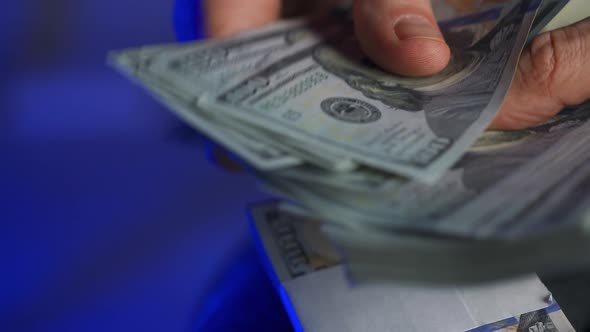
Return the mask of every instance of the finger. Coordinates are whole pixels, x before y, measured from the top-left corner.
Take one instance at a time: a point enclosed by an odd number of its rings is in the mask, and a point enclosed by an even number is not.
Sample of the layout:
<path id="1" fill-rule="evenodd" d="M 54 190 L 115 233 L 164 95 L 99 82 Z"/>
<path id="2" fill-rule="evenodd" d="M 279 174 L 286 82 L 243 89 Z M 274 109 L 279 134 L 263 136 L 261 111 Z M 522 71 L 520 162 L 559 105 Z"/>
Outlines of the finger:
<path id="1" fill-rule="evenodd" d="M 281 7 L 281 0 L 204 0 L 204 7 L 207 21 L 206 24 L 208 36 L 213 37 L 226 37 L 248 29 L 257 28 L 272 22 L 279 18 Z"/>
<path id="2" fill-rule="evenodd" d="M 389 71 L 408 76 L 423 76 L 435 74 L 446 67 L 450 59 L 450 51 L 435 20 L 431 5 L 430 0 L 355 0 L 353 4 L 353 15 L 355 23 L 355 30 L 361 46 L 368 56 L 379 65 Z"/>
<path id="3" fill-rule="evenodd" d="M 574 25 L 537 36 L 521 56 L 517 71 L 511 87 L 499 112 L 492 123 L 491 128 L 498 129 L 520 129 L 533 126 L 542 123 L 555 115 L 565 106 L 579 104 L 590 98 L 590 18 Z"/>

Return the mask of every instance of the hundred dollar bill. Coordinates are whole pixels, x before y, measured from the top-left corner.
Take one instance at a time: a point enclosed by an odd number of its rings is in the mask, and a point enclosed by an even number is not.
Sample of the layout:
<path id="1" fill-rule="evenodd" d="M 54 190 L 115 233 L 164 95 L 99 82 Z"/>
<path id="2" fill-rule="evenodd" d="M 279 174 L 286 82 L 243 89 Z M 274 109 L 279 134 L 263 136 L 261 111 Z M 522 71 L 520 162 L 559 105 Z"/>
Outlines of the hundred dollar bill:
<path id="1" fill-rule="evenodd" d="M 321 28 L 317 19 L 282 21 L 260 29 L 243 33 L 229 39 L 213 40 L 179 46 L 152 55 L 147 69 L 157 76 L 173 85 L 177 89 L 194 96 L 209 91 L 215 91 L 219 88 L 238 75 L 242 75 L 262 68 L 274 59 L 276 54 L 288 49 L 304 41 L 308 42 L 315 40 L 325 34 L 329 34 L 337 18 L 330 16 L 324 19 Z"/>
<path id="2" fill-rule="evenodd" d="M 344 171 L 353 169 L 357 166 L 350 160 L 319 149 L 309 150 L 282 140 L 278 134 L 271 135 L 263 130 L 246 126 L 219 113 L 206 113 L 196 104 L 202 92 L 215 90 L 216 86 L 224 83 L 227 78 L 255 69 L 270 61 L 277 52 L 309 39 L 320 38 L 325 34 L 329 34 L 332 24 L 341 20 L 340 15 L 332 15 L 321 21 L 317 18 L 302 20 L 280 22 L 270 27 L 247 33 L 225 40 L 213 40 L 199 43 L 160 45 L 122 51 L 114 53 L 110 56 L 118 67 L 128 74 L 136 78 L 187 122 L 241 157 L 247 163 L 260 170 L 269 170 L 297 165 L 303 161 L 329 170 Z M 166 93 L 167 98 L 160 98 Z"/>
<path id="3" fill-rule="evenodd" d="M 371 167 L 431 182 L 436 180 L 453 164 L 488 125 L 497 111 L 510 84 L 517 60 L 525 41 L 539 1 L 508 1 L 492 16 L 483 18 L 477 23 L 449 25 L 444 32 L 453 51 L 451 63 L 443 72 L 432 77 L 418 79 L 397 76 L 385 73 L 369 62 L 360 50 L 351 30 L 345 29 L 337 36 L 316 45 L 298 47 L 276 62 L 253 74 L 233 81 L 217 93 L 206 94 L 201 105 L 212 112 L 226 114 L 252 126 L 264 128 L 300 142 L 307 149 L 321 148 Z"/>
<path id="4" fill-rule="evenodd" d="M 212 117 L 200 109 L 196 104 L 193 97 L 175 89 L 172 85 L 147 70 L 154 55 L 174 49 L 185 47 L 174 45 L 163 45 L 123 51 L 111 54 L 110 59 L 111 64 L 133 79 L 141 83 L 158 99 L 182 119 L 205 135 L 239 156 L 243 161 L 260 170 L 274 170 L 301 164 L 301 160 L 272 147 L 255 138 L 251 138 L 248 134 L 226 128 Z"/>
<path id="5" fill-rule="evenodd" d="M 590 102 L 566 109 L 553 119 L 537 127 L 519 131 L 491 131 L 484 134 L 461 160 L 434 185 L 400 179 L 387 192 L 353 191 L 338 190 L 321 182 L 314 184 L 291 177 L 278 177 L 270 173 L 264 178 L 275 190 L 330 220 L 335 218 L 339 223 L 370 225 L 384 229 L 427 232 L 451 236 L 489 238 L 507 238 L 547 232 L 569 227 L 578 228 L 587 221 L 590 196 L 585 188 L 590 178 L 590 170 L 587 166 L 590 161 Z"/>

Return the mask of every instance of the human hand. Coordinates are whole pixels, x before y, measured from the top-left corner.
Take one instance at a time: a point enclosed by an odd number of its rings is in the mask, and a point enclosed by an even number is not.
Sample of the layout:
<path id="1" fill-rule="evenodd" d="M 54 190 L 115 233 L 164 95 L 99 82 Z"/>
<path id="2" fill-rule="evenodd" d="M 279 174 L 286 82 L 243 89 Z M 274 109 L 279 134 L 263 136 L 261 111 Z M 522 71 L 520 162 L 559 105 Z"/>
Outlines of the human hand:
<path id="1" fill-rule="evenodd" d="M 586 62 L 590 57 L 590 18 L 574 25 L 539 35 L 522 54 L 512 85 L 499 112 L 490 127 L 497 129 L 519 129 L 534 126 L 552 117 L 565 106 L 578 104 L 590 98 L 590 64 Z M 357 36 L 362 48 L 373 61 L 390 72 L 408 76 L 425 76 L 434 74 L 445 68 L 450 58 L 450 51 L 436 23 L 429 0 L 354 0 L 353 5 L 353 17 Z M 338 0 L 292 1 L 266 0 L 205 0 L 208 33 L 212 37 L 226 37 L 247 29 L 259 27 L 274 22 L 286 11 L 313 13 L 332 7 Z"/>

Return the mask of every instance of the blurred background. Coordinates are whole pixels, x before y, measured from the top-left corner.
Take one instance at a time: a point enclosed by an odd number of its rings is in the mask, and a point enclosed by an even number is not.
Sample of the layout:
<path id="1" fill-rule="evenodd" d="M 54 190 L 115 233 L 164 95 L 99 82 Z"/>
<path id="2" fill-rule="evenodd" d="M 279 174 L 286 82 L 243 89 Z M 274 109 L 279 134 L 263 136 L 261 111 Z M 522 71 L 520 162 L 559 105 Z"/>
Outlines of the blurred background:
<path id="1" fill-rule="evenodd" d="M 0 13 L 0 108 L 0 331 L 290 331 L 291 327 L 271 284 L 258 264 L 248 232 L 246 205 L 266 198 L 247 175 L 224 171 L 209 161 L 206 142 L 162 107 L 140 88 L 104 64 L 108 51 L 176 40 L 175 26 L 182 41 L 199 37 L 199 3 L 195 0 L 126 0 L 26 0 L 5 3 Z M 590 286 L 588 273 L 546 281 L 574 326 L 587 326 L 590 319 L 585 313 L 590 304 L 587 290 Z"/>
<path id="2" fill-rule="evenodd" d="M 173 17 L 184 32 L 180 37 L 184 39 L 195 37 L 200 33 L 187 27 L 198 22 L 198 2 L 185 1 L 175 13 L 173 0 L 27 0 L 4 3 L 0 13 L 0 67 L 3 78 L 0 84 L 0 272 L 0 331 L 249 331 L 255 322 L 257 331 L 289 331 L 290 327 L 270 284 L 258 265 L 249 238 L 245 205 L 265 198 L 249 177 L 224 171 L 208 160 L 204 141 L 140 89 L 105 64 L 107 51 L 149 44 L 175 41 Z"/>

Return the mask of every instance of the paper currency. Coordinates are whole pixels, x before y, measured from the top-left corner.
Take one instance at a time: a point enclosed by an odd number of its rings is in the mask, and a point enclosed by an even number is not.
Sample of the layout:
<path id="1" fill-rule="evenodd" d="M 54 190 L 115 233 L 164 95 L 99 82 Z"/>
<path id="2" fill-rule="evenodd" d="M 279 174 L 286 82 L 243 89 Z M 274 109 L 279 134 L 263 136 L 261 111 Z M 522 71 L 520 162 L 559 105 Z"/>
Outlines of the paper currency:
<path id="1" fill-rule="evenodd" d="M 214 112 L 207 113 L 197 105 L 199 97 L 206 91 L 214 91 L 240 73 L 252 71 L 262 68 L 276 60 L 276 55 L 302 43 L 314 43 L 334 33 L 342 20 L 342 14 L 329 19 L 306 21 L 301 20 L 284 22 L 253 32 L 249 32 L 230 39 L 180 45 L 165 45 L 121 52 L 113 56 L 120 69 L 142 82 L 170 107 L 181 117 L 199 130 L 242 158 L 245 163 L 263 171 L 282 169 L 305 163 L 317 166 L 326 170 L 349 171 L 357 168 L 357 164 L 347 157 L 318 147 L 311 149 L 304 143 L 287 137 L 282 133 L 265 132 L 260 128 L 248 125 Z M 434 6 L 438 16 L 448 21 L 442 25 L 452 26 L 453 19 L 459 16 L 468 14 L 477 16 L 478 11 L 486 10 L 497 15 L 503 11 L 497 5 L 469 4 L 470 11 L 465 11 L 466 5 L 435 1 Z M 479 23 L 476 17 L 471 17 L 464 28 L 472 29 L 474 24 Z M 364 168 L 364 174 L 381 174 L 385 173 L 369 168 Z M 162 98 L 165 93 L 170 98 Z"/>
<path id="2" fill-rule="evenodd" d="M 555 303 L 549 307 L 520 315 L 519 317 L 513 317 L 489 324 L 467 331 L 465 332 L 513 332 L 511 331 L 520 332 L 575 332 L 575 330 L 569 322 L 559 306 Z"/>
<path id="3" fill-rule="evenodd" d="M 250 125 L 279 133 L 302 144 L 308 149 L 320 148 L 374 168 L 432 182 L 437 179 L 452 165 L 487 126 L 497 111 L 509 86 L 516 63 L 529 31 L 538 3 L 533 1 L 513 1 L 497 9 L 494 18 L 482 18 L 480 22 L 466 25 L 459 21 L 447 25 L 445 32 L 454 55 L 451 64 L 440 74 L 428 78 L 418 79 L 395 76 L 368 65 L 349 29 L 323 43 L 300 47 L 264 69 L 232 82 L 216 93 L 205 95 L 202 106 L 212 112 L 225 114 Z"/>
<path id="4" fill-rule="evenodd" d="M 576 107 L 566 109 L 551 121 L 532 129 L 508 132 L 494 131 L 485 133 L 462 159 L 434 185 L 392 177 L 387 180 L 362 179 L 362 173 L 356 173 L 358 180 L 345 182 L 345 177 L 335 178 L 341 180 L 337 186 L 327 183 L 331 177 L 325 176 L 319 181 L 315 173 L 300 167 L 296 168 L 301 174 L 284 176 L 262 175 L 278 191 L 327 218 L 333 217 L 341 223 L 362 225 L 400 231 L 428 232 L 446 236 L 489 238 L 510 238 L 527 234 L 549 232 L 564 227 L 581 227 L 586 221 L 585 211 L 589 203 L 587 195 L 579 195 L 590 175 L 588 165 L 590 153 L 587 149 L 590 126 L 590 102 Z M 389 190 L 370 192 L 372 182 L 378 185 L 389 183 Z M 354 190 L 355 186 L 363 189 Z"/>
<path id="5" fill-rule="evenodd" d="M 217 113 L 208 113 L 197 105 L 199 97 L 206 91 L 214 91 L 238 74 L 262 68 L 276 60 L 274 56 L 304 42 L 311 43 L 334 33 L 337 25 L 342 23 L 342 13 L 336 18 L 311 21 L 298 20 L 282 22 L 254 32 L 245 33 L 235 38 L 197 43 L 162 45 L 118 52 L 111 57 L 116 66 L 128 75 L 144 84 L 160 100 L 191 125 L 240 157 L 246 164 L 263 171 L 290 168 L 304 163 L 317 166 L 318 174 L 325 170 L 350 171 L 357 168 L 357 164 L 348 158 L 316 147 L 311 149 L 304 143 L 288 138 L 282 134 L 266 132 L 260 128 L 252 127 Z M 472 23 L 477 21 L 478 12 L 496 13 L 500 12 L 496 4 L 475 3 L 471 1 L 453 2 L 439 0 L 432 2 L 438 17 L 449 25 L 461 15 L 473 15 L 462 18 Z M 389 188 L 400 180 L 396 176 L 367 167 L 362 168 L 352 178 L 372 180 L 372 185 L 369 190 L 376 189 L 377 178 L 387 178 L 379 188 Z M 555 14 L 565 1 L 548 0 L 543 3 L 534 25 L 539 26 L 538 21 L 547 21 L 547 17 Z M 286 175 L 300 177 L 300 170 L 290 170 Z M 334 179 L 333 184 L 351 182 Z M 335 178 L 331 172 L 326 178 Z"/>
<path id="6" fill-rule="evenodd" d="M 313 39 L 315 35 L 306 20 L 296 20 L 294 21 L 284 21 L 268 27 L 252 32 L 248 32 L 226 40 L 214 40 L 198 43 L 191 43 L 166 49 L 162 52 L 154 52 L 149 57 L 149 66 L 145 69 L 161 80 L 168 82 L 178 91 L 184 91 L 195 98 L 207 91 L 214 91 L 225 84 L 229 80 L 242 73 L 251 71 L 262 67 L 271 60 L 276 52 L 287 49 L 301 41 L 309 38 Z"/>
<path id="7" fill-rule="evenodd" d="M 380 282 L 386 280 L 431 283 L 468 283 L 507 278 L 534 271 L 550 274 L 563 273 L 590 264 L 590 206 L 590 196 L 587 189 L 590 178 L 590 151 L 586 151 L 590 143 L 590 102 L 562 111 L 557 117 L 537 127 L 520 131 L 486 133 L 440 182 L 432 186 L 405 180 L 391 187 L 390 196 L 384 196 L 384 192 L 371 193 L 367 186 L 355 193 L 354 187 L 363 182 L 356 179 L 349 185 L 328 183 L 332 180 L 302 181 L 295 176 L 260 175 L 271 191 L 311 210 L 297 213 L 324 220 L 323 230 L 337 246 L 346 259 L 349 276 L 356 282 Z M 300 177 L 305 177 L 306 169 L 300 168 Z M 383 203 L 385 197 L 391 197 L 390 202 Z"/>
<path id="8" fill-rule="evenodd" d="M 416 282 L 472 282 L 506 277 L 538 270 L 554 271 L 590 263 L 590 259 L 579 253 L 589 249 L 590 199 L 585 188 L 590 181 L 590 140 L 590 103 L 566 110 L 552 120 L 536 128 L 514 132 L 483 132 L 499 109 L 510 83 L 522 48 L 540 29 L 550 29 L 581 18 L 567 9 L 581 2 L 562 0 L 452 1 L 436 0 L 432 3 L 445 37 L 452 50 L 452 61 L 442 73 L 426 78 L 401 77 L 382 71 L 361 52 L 353 32 L 350 14 L 346 10 L 317 19 L 286 21 L 227 39 L 177 45 L 159 45 L 112 53 L 111 64 L 142 85 L 187 123 L 235 154 L 266 188 L 290 201 L 291 211 L 323 220 L 323 230 L 345 255 L 349 275 L 356 280 L 412 280 Z M 266 235 L 280 238 L 278 245 L 286 263 L 284 275 L 292 278 L 332 266 L 336 261 L 325 261 L 325 256 L 304 254 L 315 251 L 314 243 L 292 239 L 308 230 L 306 223 L 290 229 L 279 214 Z"/>
<path id="9" fill-rule="evenodd" d="M 110 61 L 116 67 L 134 80 L 138 80 L 147 86 L 154 96 L 176 113 L 179 117 L 221 145 L 240 156 L 244 161 L 261 170 L 270 170 L 294 166 L 301 164 L 301 160 L 276 149 L 254 138 L 248 137 L 248 133 L 229 130 L 212 117 L 201 110 L 195 103 L 190 96 L 184 95 L 172 87 L 159 77 L 153 74 L 147 69 L 155 55 L 169 50 L 170 46 L 143 48 L 139 50 L 125 51 L 111 55 Z M 175 49 L 183 47 L 171 46 Z"/>
<path id="10" fill-rule="evenodd" d="M 281 140 L 280 134 L 271 134 L 261 129 L 249 127 L 219 114 L 207 114 L 198 104 L 198 100 L 202 93 L 213 90 L 229 77 L 235 76 L 235 73 L 255 69 L 273 59 L 274 52 L 288 48 L 304 40 L 313 41 L 324 33 L 329 35 L 331 20 L 325 22 L 328 26 L 315 36 L 312 32 L 316 23 L 312 20 L 298 20 L 279 23 L 274 26 L 226 40 L 184 45 L 165 45 L 118 52 L 111 55 L 111 62 L 123 72 L 141 82 L 159 99 L 179 116 L 197 129 L 239 156 L 249 165 L 265 171 L 297 165 L 303 161 L 331 170 L 344 171 L 353 169 L 357 166 L 350 160 L 341 158 L 321 149 L 307 150 L 289 142 L 278 144 Z"/>

